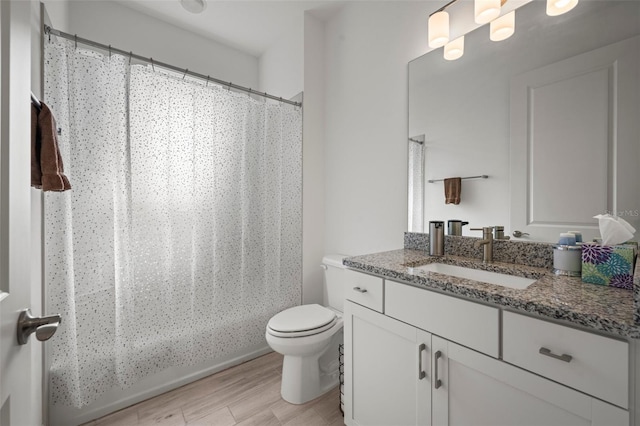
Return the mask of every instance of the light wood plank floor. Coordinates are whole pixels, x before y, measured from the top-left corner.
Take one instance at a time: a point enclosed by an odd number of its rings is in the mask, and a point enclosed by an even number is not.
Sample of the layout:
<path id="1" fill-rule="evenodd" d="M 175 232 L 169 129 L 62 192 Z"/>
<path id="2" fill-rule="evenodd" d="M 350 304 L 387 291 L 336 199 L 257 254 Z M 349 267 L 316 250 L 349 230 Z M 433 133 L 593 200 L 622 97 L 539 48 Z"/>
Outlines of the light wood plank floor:
<path id="1" fill-rule="evenodd" d="M 280 395 L 282 356 L 273 352 L 158 396 L 86 424 L 84 426 L 140 426 L 151 425 L 174 426 L 196 425 L 201 426 L 259 426 L 344 426 L 343 418 L 339 408 L 339 388 L 303 405 L 292 405 L 283 400 Z"/>

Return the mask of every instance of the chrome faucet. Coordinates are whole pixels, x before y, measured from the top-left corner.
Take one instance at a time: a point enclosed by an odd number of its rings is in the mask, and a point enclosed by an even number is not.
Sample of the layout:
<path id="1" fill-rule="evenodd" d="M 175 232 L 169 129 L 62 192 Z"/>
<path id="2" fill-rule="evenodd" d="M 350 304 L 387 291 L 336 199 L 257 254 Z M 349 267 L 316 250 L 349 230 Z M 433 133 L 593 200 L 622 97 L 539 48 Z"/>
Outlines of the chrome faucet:
<path id="1" fill-rule="evenodd" d="M 469 229 L 471 230 L 483 231 L 483 239 L 474 242 L 474 247 L 478 248 L 483 245 L 483 263 L 489 263 L 493 261 L 493 227 L 484 227 L 482 228 L 473 228 Z"/>

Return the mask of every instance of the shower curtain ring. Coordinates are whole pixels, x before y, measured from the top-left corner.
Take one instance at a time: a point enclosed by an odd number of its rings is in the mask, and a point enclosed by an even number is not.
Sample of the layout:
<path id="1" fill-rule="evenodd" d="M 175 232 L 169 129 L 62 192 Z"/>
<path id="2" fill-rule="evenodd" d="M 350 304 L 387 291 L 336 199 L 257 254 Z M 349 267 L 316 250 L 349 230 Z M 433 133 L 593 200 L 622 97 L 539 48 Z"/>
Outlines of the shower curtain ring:
<path id="1" fill-rule="evenodd" d="M 112 55 L 111 46 L 110 44 L 108 47 L 109 54 L 109 58 L 111 58 Z"/>
<path id="2" fill-rule="evenodd" d="M 182 79 L 184 80 L 188 72 L 188 71 L 187 67 L 184 72 L 183 77 Z"/>
<path id="3" fill-rule="evenodd" d="M 75 34 L 74 37 L 75 49 L 77 49 L 77 34 Z"/>
<path id="4" fill-rule="evenodd" d="M 151 65 L 152 67 L 152 69 L 155 73 L 154 61 L 153 63 L 153 58 L 150 58 Z"/>
<path id="5" fill-rule="evenodd" d="M 131 65 L 132 57 L 132 51 L 130 51 L 129 58 L 129 65 Z"/>
<path id="6" fill-rule="evenodd" d="M 206 83 L 206 87 L 208 87 L 208 84 L 210 77 L 211 76 L 207 75 Z"/>
<path id="7" fill-rule="evenodd" d="M 249 88 L 248 92 L 248 96 L 250 99 L 252 92 L 252 88 Z"/>
<path id="8" fill-rule="evenodd" d="M 231 82 L 230 81 L 227 87 L 227 90 L 230 92 L 231 87 L 233 83 Z"/>

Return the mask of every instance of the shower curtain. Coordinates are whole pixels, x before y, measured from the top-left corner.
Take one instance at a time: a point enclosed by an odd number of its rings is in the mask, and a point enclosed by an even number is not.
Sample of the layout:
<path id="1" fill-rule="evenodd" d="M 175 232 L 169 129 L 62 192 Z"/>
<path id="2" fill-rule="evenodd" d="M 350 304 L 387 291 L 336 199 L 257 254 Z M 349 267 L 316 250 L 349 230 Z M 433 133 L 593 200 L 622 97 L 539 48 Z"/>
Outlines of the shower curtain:
<path id="1" fill-rule="evenodd" d="M 301 302 L 301 110 L 290 105 L 265 103 L 234 92 L 141 65 L 130 65 L 129 58 L 86 50 L 66 41 L 45 43 L 45 96 L 57 118 L 65 167 L 74 187 L 71 192 L 45 194 L 45 278 L 49 312 L 61 312 L 63 319 L 59 332 L 51 341 L 51 403 L 80 407 L 90 403 L 113 387 L 125 388 L 143 378 L 172 366 L 192 365 L 264 346 L 265 326 L 272 314 Z"/>

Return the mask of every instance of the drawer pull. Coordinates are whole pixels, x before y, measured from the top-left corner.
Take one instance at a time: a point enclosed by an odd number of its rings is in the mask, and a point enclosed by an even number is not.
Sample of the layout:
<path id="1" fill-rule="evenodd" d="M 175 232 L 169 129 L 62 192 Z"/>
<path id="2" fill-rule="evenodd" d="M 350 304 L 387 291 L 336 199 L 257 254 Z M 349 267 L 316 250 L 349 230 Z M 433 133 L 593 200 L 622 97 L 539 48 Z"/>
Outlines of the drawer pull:
<path id="1" fill-rule="evenodd" d="M 360 293 L 366 293 L 367 291 L 367 289 L 363 289 L 359 287 L 355 287 L 352 289 Z"/>
<path id="2" fill-rule="evenodd" d="M 550 349 L 543 347 L 539 348 L 539 353 L 546 356 L 563 361 L 568 363 L 572 361 L 572 356 L 567 354 L 557 355 L 552 353 Z"/>
<path id="3" fill-rule="evenodd" d="M 419 345 L 418 350 L 418 370 L 419 374 L 418 375 L 419 380 L 421 380 L 425 378 L 426 377 L 426 373 L 423 369 L 422 360 L 422 352 L 426 350 L 426 344 L 423 343 Z"/>
<path id="4" fill-rule="evenodd" d="M 435 359 L 434 366 L 434 387 L 435 389 L 439 389 L 442 385 L 442 381 L 438 378 L 438 361 L 441 357 L 442 355 L 441 351 L 437 351 L 434 355 Z"/>

